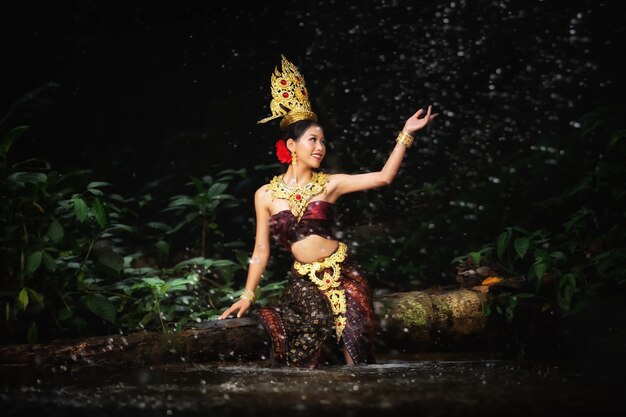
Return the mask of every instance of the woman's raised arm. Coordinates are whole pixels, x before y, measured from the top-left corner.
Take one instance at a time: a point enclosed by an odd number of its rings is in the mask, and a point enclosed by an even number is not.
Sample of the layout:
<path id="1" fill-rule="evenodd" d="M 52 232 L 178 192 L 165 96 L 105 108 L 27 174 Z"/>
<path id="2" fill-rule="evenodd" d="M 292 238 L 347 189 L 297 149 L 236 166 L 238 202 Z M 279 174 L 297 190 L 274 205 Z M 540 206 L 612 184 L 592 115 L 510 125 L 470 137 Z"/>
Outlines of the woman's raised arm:
<path id="1" fill-rule="evenodd" d="M 348 193 L 375 188 L 390 184 L 396 176 L 405 154 L 407 146 L 401 143 L 396 144 L 384 166 L 380 171 L 361 174 L 335 174 L 330 176 L 329 187 L 329 193 L 335 198 Z M 424 127 L 433 119 L 437 116 L 437 113 L 431 114 L 432 106 L 429 106 L 426 115 L 420 119 L 423 109 L 420 109 L 405 122 L 402 133 L 412 136 L 416 132 Z"/>

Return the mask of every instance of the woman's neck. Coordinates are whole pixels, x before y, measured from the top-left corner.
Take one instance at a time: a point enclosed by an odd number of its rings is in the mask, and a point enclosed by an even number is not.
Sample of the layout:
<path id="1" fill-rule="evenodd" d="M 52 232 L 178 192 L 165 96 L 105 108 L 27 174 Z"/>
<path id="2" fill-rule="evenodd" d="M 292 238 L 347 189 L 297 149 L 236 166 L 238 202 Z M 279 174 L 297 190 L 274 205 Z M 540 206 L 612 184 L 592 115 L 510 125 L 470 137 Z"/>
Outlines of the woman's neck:
<path id="1" fill-rule="evenodd" d="M 295 168 L 293 165 L 289 165 L 287 172 L 283 176 L 283 180 L 287 185 L 292 187 L 305 185 L 311 181 L 313 172 L 310 167 L 296 165 Z"/>

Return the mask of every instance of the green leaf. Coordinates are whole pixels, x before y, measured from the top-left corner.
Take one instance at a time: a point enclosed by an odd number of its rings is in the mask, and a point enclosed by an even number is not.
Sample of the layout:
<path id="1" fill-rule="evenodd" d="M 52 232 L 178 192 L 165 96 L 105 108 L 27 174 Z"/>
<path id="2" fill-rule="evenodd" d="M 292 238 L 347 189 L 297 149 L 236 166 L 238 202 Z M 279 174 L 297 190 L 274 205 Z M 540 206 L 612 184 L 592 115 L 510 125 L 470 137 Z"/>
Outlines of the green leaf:
<path id="1" fill-rule="evenodd" d="M 69 319 L 73 316 L 73 312 L 68 308 L 64 308 L 59 311 L 58 316 L 59 320 L 64 321 L 68 320 Z"/>
<path id="2" fill-rule="evenodd" d="M 147 278 L 142 278 L 142 281 L 153 287 L 157 287 L 161 286 L 165 284 L 165 283 L 166 282 L 159 278 L 149 277 Z"/>
<path id="3" fill-rule="evenodd" d="M 278 282 L 274 282 L 263 286 L 262 289 L 263 291 L 267 291 L 282 290 L 288 281 L 289 280 L 285 280 Z"/>
<path id="4" fill-rule="evenodd" d="M 30 343 L 34 343 L 37 341 L 38 337 L 38 330 L 36 322 L 32 321 L 28 329 L 27 336 L 27 341 Z"/>
<path id="5" fill-rule="evenodd" d="M 5 157 L 6 157 L 11 146 L 14 140 L 20 136 L 26 131 L 30 128 L 27 124 L 22 126 L 19 126 L 12 129 L 2 136 L 2 138 L 0 141 L 0 150 Z"/>
<path id="6" fill-rule="evenodd" d="M 205 268 L 209 268 L 213 265 L 214 261 L 214 260 L 208 258 L 200 257 L 196 257 L 183 261 L 179 262 L 178 264 L 174 266 L 174 269 L 177 270 L 184 267 L 191 266 L 191 267 L 198 266 L 204 266 Z"/>
<path id="7" fill-rule="evenodd" d="M 108 182 L 101 182 L 93 181 L 95 182 L 90 182 L 87 186 L 88 189 L 92 189 L 101 187 L 106 186 L 111 186 L 112 184 Z"/>
<path id="8" fill-rule="evenodd" d="M 58 243 L 59 242 L 63 239 L 64 235 L 64 230 L 62 225 L 56 220 L 54 220 L 50 225 L 46 234 L 50 240 L 54 243 Z"/>
<path id="9" fill-rule="evenodd" d="M 192 284 L 195 283 L 193 279 L 178 278 L 168 281 L 168 283 L 170 287 L 185 286 L 185 288 L 188 284 Z"/>
<path id="10" fill-rule="evenodd" d="M 190 185 L 193 184 L 196 188 L 196 193 L 199 194 L 204 194 L 205 192 L 204 186 L 201 180 L 195 177 L 191 177 L 191 184 L 189 183 L 186 185 Z"/>
<path id="11" fill-rule="evenodd" d="M 140 324 L 145 327 L 153 318 L 157 317 L 157 314 L 153 311 L 151 311 L 146 314 L 145 314 L 143 318 L 141 319 Z"/>
<path id="12" fill-rule="evenodd" d="M 97 196 L 101 196 L 104 195 L 104 192 L 98 189 L 94 188 L 95 189 L 88 189 L 87 191 L 93 195 Z"/>
<path id="13" fill-rule="evenodd" d="M 40 267 L 42 259 L 43 254 L 42 251 L 38 251 L 31 253 L 28 257 L 26 263 L 26 274 L 29 275 L 33 273 Z"/>
<path id="14" fill-rule="evenodd" d="M 73 205 L 74 213 L 76 217 L 81 223 L 87 218 L 88 212 L 88 207 L 86 203 L 82 198 L 78 197 L 75 197 L 71 200 L 73 201 Z"/>
<path id="15" fill-rule="evenodd" d="M 563 289 L 565 287 L 570 286 L 574 288 L 576 287 L 576 278 L 575 274 L 571 273 L 567 273 L 558 278 L 558 287 L 559 289 Z"/>
<path id="16" fill-rule="evenodd" d="M 533 271 L 538 279 L 540 280 L 546 271 L 547 267 L 547 262 L 541 259 L 542 260 L 536 261 L 533 265 Z"/>
<path id="17" fill-rule="evenodd" d="M 616 143 L 620 140 L 624 138 L 626 138 L 626 129 L 621 129 L 616 131 L 611 134 L 611 139 L 609 143 L 609 148 L 615 146 Z"/>
<path id="18" fill-rule="evenodd" d="M 188 196 L 182 195 L 178 195 L 180 196 L 176 196 L 172 197 L 168 207 L 171 208 L 181 207 L 188 206 L 195 206 L 196 204 L 194 200 Z"/>
<path id="19" fill-rule="evenodd" d="M 83 290 L 86 286 L 87 285 L 85 282 L 84 277 L 85 279 L 85 274 L 83 269 L 79 269 L 76 275 L 76 281 L 77 289 L 79 290 Z"/>
<path id="20" fill-rule="evenodd" d="M 167 232 L 171 230 L 172 228 L 168 225 L 164 223 L 160 222 L 150 222 L 146 224 L 148 225 L 148 226 L 156 229 L 159 230 Z"/>
<path id="21" fill-rule="evenodd" d="M 169 283 L 167 283 L 161 286 L 157 287 L 156 288 L 157 294 L 162 297 L 169 291 L 171 287 Z M 162 311 L 163 313 L 163 310 Z"/>
<path id="22" fill-rule="evenodd" d="M 550 258 L 550 253 L 543 249 L 537 249 L 533 251 L 533 254 L 537 261 L 541 260 L 545 262 Z"/>
<path id="23" fill-rule="evenodd" d="M 475 252 L 475 251 L 469 253 L 469 256 L 477 267 L 478 265 L 479 267 L 480 263 L 481 256 L 480 252 Z"/>
<path id="24" fill-rule="evenodd" d="M 512 229 L 520 232 L 527 235 L 530 235 L 530 232 L 527 230 L 519 226 L 514 226 Z"/>
<path id="25" fill-rule="evenodd" d="M 570 274 L 566 274 L 566 279 L 567 277 L 568 282 L 571 286 L 576 287 L 577 283 L 576 282 L 577 275 L 573 273 L 568 273 Z"/>
<path id="26" fill-rule="evenodd" d="M 209 198 L 213 198 L 221 194 L 228 186 L 228 184 L 219 182 L 217 182 L 211 186 L 207 192 L 207 194 Z"/>
<path id="27" fill-rule="evenodd" d="M 221 267 L 236 266 L 238 265 L 234 262 L 230 260 L 224 259 L 220 259 L 218 260 L 214 260 L 212 264 L 215 267 Z M 385 258 L 385 265 L 389 265 L 388 264 L 390 260 L 391 259 Z"/>
<path id="28" fill-rule="evenodd" d="M 135 233 L 135 229 L 131 226 L 117 223 L 112 225 L 103 232 L 106 232 L 123 231 L 131 233 Z"/>
<path id="29" fill-rule="evenodd" d="M 450 265 L 451 264 L 465 260 L 467 257 L 467 255 L 461 255 L 454 258 L 450 261 Z"/>
<path id="30" fill-rule="evenodd" d="M 609 258 L 620 253 L 620 251 L 616 249 L 610 249 L 610 250 L 602 252 L 592 258 L 592 260 L 597 261 L 601 261 L 605 259 L 605 258 Z"/>
<path id="31" fill-rule="evenodd" d="M 29 295 L 29 299 L 34 301 L 42 307 L 44 307 L 44 296 L 38 292 L 30 288 L 26 288 L 26 291 L 27 289 Z"/>
<path id="32" fill-rule="evenodd" d="M 512 231 L 508 230 L 506 231 L 501 233 L 497 241 L 497 255 L 499 259 L 501 259 L 505 249 L 508 244 L 509 241 L 511 236 L 511 232 Z"/>
<path id="33" fill-rule="evenodd" d="M 69 269 L 79 269 L 81 265 L 79 262 L 74 262 L 68 261 L 65 266 Z"/>
<path id="34" fill-rule="evenodd" d="M 27 288 L 22 288 L 18 294 L 17 300 L 18 302 L 18 308 L 22 310 L 23 312 L 27 308 L 29 301 L 28 293 Z"/>
<path id="35" fill-rule="evenodd" d="M 575 288 L 574 286 L 569 285 L 564 288 L 563 297 L 564 295 L 564 300 L 566 301 L 567 309 L 571 308 L 571 304 L 572 298 Z"/>
<path id="36" fill-rule="evenodd" d="M 50 271 L 55 272 L 57 267 L 55 260 L 52 256 L 45 252 L 43 254 L 43 263 L 46 268 Z"/>
<path id="37" fill-rule="evenodd" d="M 115 308 L 111 302 L 105 297 L 101 295 L 97 294 L 95 295 L 89 295 L 85 297 L 85 305 L 91 312 L 107 321 L 114 323 L 116 318 L 116 312 Z"/>
<path id="38" fill-rule="evenodd" d="M 555 251 L 550 254 L 550 255 L 552 258 L 562 260 L 567 260 L 567 258 L 565 254 L 561 251 Z"/>
<path id="39" fill-rule="evenodd" d="M 101 227 L 104 227 L 106 224 L 106 215 L 104 207 L 100 199 L 96 197 L 94 197 L 92 207 L 92 212 L 96 220 Z"/>
<path id="40" fill-rule="evenodd" d="M 233 200 L 235 201 L 225 200 L 227 201 L 222 200 L 221 208 L 224 209 L 237 207 L 240 205 L 239 201 Z"/>
<path id="41" fill-rule="evenodd" d="M 584 219 L 588 216 L 593 215 L 594 211 L 585 207 L 581 207 L 583 208 L 578 209 L 575 213 L 571 215 L 569 220 L 563 224 L 566 232 L 570 232 L 572 228 L 573 228 Z"/>
<path id="42" fill-rule="evenodd" d="M 246 174 L 246 168 L 241 168 L 239 169 L 227 169 L 223 170 L 218 173 L 218 177 L 222 178 L 222 177 L 226 176 L 235 175 L 239 176 L 243 178 Z"/>
<path id="43" fill-rule="evenodd" d="M 249 260 L 250 260 L 248 252 L 243 250 L 236 250 L 235 254 L 238 261 L 240 265 L 247 268 L 249 264 Z"/>
<path id="44" fill-rule="evenodd" d="M 98 253 L 98 261 L 109 268 L 119 273 L 124 266 L 124 259 L 122 256 L 111 249 L 107 249 Z"/>
<path id="45" fill-rule="evenodd" d="M 505 314 L 507 321 L 512 321 L 514 317 L 516 302 L 514 302 L 506 307 Z"/>
<path id="46" fill-rule="evenodd" d="M 47 177 L 44 173 L 30 172 L 17 172 L 7 177 L 7 182 L 15 187 L 20 188 L 28 184 L 45 184 L 47 181 Z"/>
<path id="47" fill-rule="evenodd" d="M 518 238 L 514 240 L 514 247 L 516 252 L 520 259 L 523 259 L 529 247 L 530 241 L 528 238 L 524 237 L 520 238 Z"/>
<path id="48" fill-rule="evenodd" d="M 169 243 L 163 240 L 160 240 L 154 244 L 160 254 L 166 256 L 169 254 L 169 247 L 170 249 Z"/>

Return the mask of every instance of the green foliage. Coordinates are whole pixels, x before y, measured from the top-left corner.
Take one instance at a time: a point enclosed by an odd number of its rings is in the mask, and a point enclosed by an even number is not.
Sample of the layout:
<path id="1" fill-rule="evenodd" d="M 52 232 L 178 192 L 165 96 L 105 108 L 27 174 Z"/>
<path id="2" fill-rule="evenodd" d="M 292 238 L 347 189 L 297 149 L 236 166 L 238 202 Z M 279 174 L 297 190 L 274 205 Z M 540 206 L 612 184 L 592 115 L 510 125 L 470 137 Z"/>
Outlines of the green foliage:
<path id="1" fill-rule="evenodd" d="M 626 156 L 625 133 L 623 129 L 613 130 L 612 112 L 607 109 L 601 109 L 584 116 L 580 139 L 592 140 L 597 152 L 568 188 L 536 204 L 539 210 L 552 213 L 559 227 L 545 228 L 529 231 L 519 226 L 506 227 L 493 243 L 484 244 L 480 250 L 453 258 L 452 263 L 471 259 L 475 267 L 487 266 L 505 278 L 522 277 L 526 285 L 520 292 L 504 291 L 497 293 L 483 309 L 486 316 L 494 311 L 513 321 L 518 298 L 533 297 L 543 304 L 543 311 L 559 311 L 563 317 L 573 314 L 594 298 L 604 293 L 624 292 L 626 288 L 626 232 L 617 224 L 623 224 L 626 211 L 625 191 L 623 185 L 626 172 L 623 162 Z"/>
<path id="2" fill-rule="evenodd" d="M 162 211 L 174 213 L 174 225 L 166 226 L 161 223 L 152 225 L 163 228 L 168 235 L 179 233 L 182 229 L 191 233 L 198 233 L 198 240 L 201 246 L 201 255 L 206 256 L 208 239 L 212 237 L 220 239 L 223 235 L 217 223 L 218 211 L 236 207 L 240 205 L 240 201 L 233 196 L 225 193 L 231 180 L 245 178 L 245 170 L 231 170 L 220 171 L 215 177 L 208 175 L 201 178 L 192 177 L 186 185 L 192 187 L 195 192 L 190 194 L 181 194 L 171 197 L 168 207 Z"/>
<path id="3" fill-rule="evenodd" d="M 193 178 L 187 185 L 193 187 L 194 193 L 175 195 L 161 211 L 163 219 L 144 221 L 142 210 L 155 201 L 151 194 L 145 194 L 132 198 L 125 198 L 111 191 L 113 184 L 92 179 L 92 172 L 85 170 L 63 173 L 53 170 L 46 161 L 33 159 L 13 164 L 9 163 L 9 149 L 29 127 L 23 126 L 6 133 L 0 141 L 0 272 L 3 277 L 0 298 L 4 311 L 2 340 L 6 342 L 47 340 L 57 337 L 106 334 L 110 332 L 148 329 L 166 331 L 179 330 L 189 323 L 215 318 L 240 294 L 242 286 L 236 282 L 236 272 L 247 268 L 247 257 L 241 242 L 224 242 L 218 222 L 218 213 L 239 206 L 239 201 L 225 191 L 233 180 L 245 177 L 244 170 L 221 171 L 214 177 Z M 282 282 L 269 285 L 257 294 L 259 304 L 263 305 L 283 287 Z M 171 242 L 176 239 L 192 247 L 201 246 L 197 257 L 171 250 Z"/>

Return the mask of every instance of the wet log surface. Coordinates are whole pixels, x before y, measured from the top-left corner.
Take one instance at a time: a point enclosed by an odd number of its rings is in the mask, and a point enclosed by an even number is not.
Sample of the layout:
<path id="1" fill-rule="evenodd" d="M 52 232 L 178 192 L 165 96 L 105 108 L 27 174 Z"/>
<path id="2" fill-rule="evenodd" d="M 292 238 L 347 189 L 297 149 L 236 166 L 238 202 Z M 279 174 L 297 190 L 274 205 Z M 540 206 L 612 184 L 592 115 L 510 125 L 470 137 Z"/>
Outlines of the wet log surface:
<path id="1" fill-rule="evenodd" d="M 120 365 L 139 366 L 186 362 L 198 363 L 210 361 L 251 360 L 268 360 L 270 348 L 268 335 L 257 319 L 252 316 L 217 321 L 205 322 L 176 333 L 141 332 L 124 335 L 112 335 L 68 340 L 63 339 L 41 344 L 6 345 L 0 348 L 0 365 L 71 366 L 78 365 L 101 366 Z M 375 350 L 380 353 L 412 353 L 434 351 L 475 351 L 489 349 L 487 342 L 492 336 L 488 320 L 482 313 L 483 303 L 489 299 L 489 295 L 468 289 L 442 289 L 434 288 L 430 290 L 384 294 L 373 299 L 381 326 Z"/>

